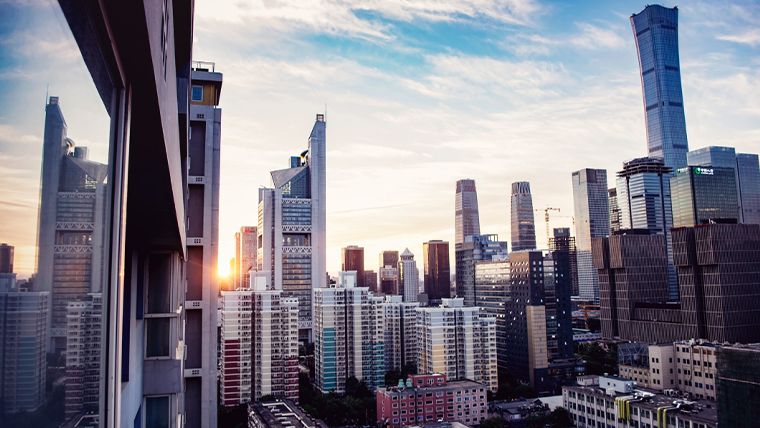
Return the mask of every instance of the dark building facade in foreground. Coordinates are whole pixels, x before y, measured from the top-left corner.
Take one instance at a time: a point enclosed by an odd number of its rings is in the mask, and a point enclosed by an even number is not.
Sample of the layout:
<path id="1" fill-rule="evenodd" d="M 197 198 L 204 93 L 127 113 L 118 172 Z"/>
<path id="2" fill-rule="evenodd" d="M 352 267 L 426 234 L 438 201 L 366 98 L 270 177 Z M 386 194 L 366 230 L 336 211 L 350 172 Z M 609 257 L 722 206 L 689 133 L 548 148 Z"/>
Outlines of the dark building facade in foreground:
<path id="1" fill-rule="evenodd" d="M 711 224 L 672 229 L 674 260 L 679 276 L 680 302 L 665 303 L 667 280 L 665 255 L 661 245 L 650 245 L 657 235 L 626 234 L 594 239 L 594 264 L 599 273 L 602 297 L 601 302 L 602 331 L 604 337 L 653 343 L 695 338 L 713 341 L 750 343 L 760 341 L 760 232 L 760 225 L 734 224 Z"/>
<path id="2" fill-rule="evenodd" d="M 753 345 L 722 346 L 717 355 L 717 365 L 716 386 L 718 405 L 718 418 L 720 426 L 743 428 L 755 427 L 760 418 L 760 406 L 755 405 L 760 402 L 760 345 Z"/>

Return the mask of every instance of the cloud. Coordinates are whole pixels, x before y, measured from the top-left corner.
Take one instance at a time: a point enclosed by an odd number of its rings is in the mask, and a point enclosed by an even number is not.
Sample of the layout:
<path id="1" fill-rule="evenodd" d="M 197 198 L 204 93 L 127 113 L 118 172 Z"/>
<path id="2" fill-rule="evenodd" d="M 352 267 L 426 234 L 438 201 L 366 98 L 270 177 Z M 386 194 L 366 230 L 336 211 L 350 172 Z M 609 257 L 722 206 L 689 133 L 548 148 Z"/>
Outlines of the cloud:
<path id="1" fill-rule="evenodd" d="M 546 35 L 535 33 L 515 32 L 503 40 L 499 45 L 504 49 L 518 56 L 547 56 L 562 48 L 570 48 L 582 50 L 598 50 L 619 48 L 625 46 L 625 39 L 612 28 L 585 22 L 575 22 L 576 31 L 566 35 Z"/>
<path id="2" fill-rule="evenodd" d="M 749 29 L 740 33 L 732 34 L 728 34 L 718 35 L 716 38 L 719 40 L 746 45 L 754 47 L 760 45 L 760 29 L 755 28 L 753 29 Z"/>
<path id="3" fill-rule="evenodd" d="M 621 47 L 625 45 L 625 41 L 621 36 L 611 29 L 602 27 L 588 23 L 578 23 L 579 33 L 569 38 L 568 43 L 574 46 L 589 49 L 611 49 Z"/>
<path id="4" fill-rule="evenodd" d="M 394 39 L 392 26 L 389 21 L 410 22 L 414 21 L 445 22 L 472 20 L 484 18 L 505 24 L 523 26 L 532 24 L 535 16 L 542 10 L 539 4 L 533 0 L 457 0 L 446 2 L 427 0 L 410 2 L 402 0 L 284 0 L 273 1 L 260 0 L 245 2 L 230 1 L 198 2 L 197 15 L 201 26 L 245 23 L 247 27 L 278 32 L 304 31 L 312 33 L 337 35 L 382 42 Z"/>

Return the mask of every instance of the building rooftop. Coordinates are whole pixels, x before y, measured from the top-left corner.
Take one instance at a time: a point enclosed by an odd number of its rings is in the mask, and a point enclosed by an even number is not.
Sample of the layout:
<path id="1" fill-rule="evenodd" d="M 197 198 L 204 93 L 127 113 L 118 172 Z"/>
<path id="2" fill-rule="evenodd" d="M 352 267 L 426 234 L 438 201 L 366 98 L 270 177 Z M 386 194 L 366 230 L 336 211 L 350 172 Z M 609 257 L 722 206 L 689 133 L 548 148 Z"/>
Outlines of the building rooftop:
<path id="1" fill-rule="evenodd" d="M 248 426 L 267 428 L 327 428 L 327 425 L 319 419 L 315 419 L 308 415 L 297 405 L 290 400 L 281 399 L 271 402 L 261 402 L 249 405 L 249 421 L 254 423 Z"/>
<path id="2" fill-rule="evenodd" d="M 716 403 L 706 400 L 688 400 L 682 397 L 679 392 L 671 390 L 665 390 L 663 393 L 659 391 L 650 389 L 637 387 L 630 392 L 618 392 L 604 389 L 597 384 L 593 385 L 590 384 L 586 385 L 579 385 L 564 387 L 572 390 L 584 392 L 588 394 L 592 394 L 614 398 L 630 397 L 632 402 L 637 406 L 655 412 L 660 408 L 666 407 L 681 414 L 686 415 L 691 419 L 713 424 L 717 422 L 717 407 Z M 626 379 L 619 378 L 614 376 L 601 376 L 598 378 L 606 378 L 622 382 L 633 382 Z M 583 378 L 589 378 L 593 376 L 587 376 Z"/>

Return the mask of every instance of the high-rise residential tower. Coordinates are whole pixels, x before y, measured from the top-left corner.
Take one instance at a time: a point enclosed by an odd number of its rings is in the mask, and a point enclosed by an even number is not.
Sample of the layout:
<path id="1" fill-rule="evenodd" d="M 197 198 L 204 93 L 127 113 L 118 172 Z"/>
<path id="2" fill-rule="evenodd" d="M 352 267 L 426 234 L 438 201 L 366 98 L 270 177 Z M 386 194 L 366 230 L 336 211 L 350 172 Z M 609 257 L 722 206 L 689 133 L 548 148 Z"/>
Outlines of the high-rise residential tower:
<path id="1" fill-rule="evenodd" d="M 198 63 L 191 72 L 190 129 L 188 148 L 188 185 L 187 270 L 185 342 L 187 346 L 185 407 L 192 410 L 204 426 L 214 426 L 217 419 L 217 328 L 219 284 L 217 273 L 218 247 L 221 125 L 222 110 L 219 106 L 223 74 Z M 244 281 L 246 277 L 241 274 L 240 278 Z M 241 264 L 241 271 L 246 268 Z M 244 243 L 241 248 L 250 243 Z"/>
<path id="2" fill-rule="evenodd" d="M 496 320 L 477 307 L 465 307 L 461 298 L 442 299 L 442 304 L 438 307 L 417 308 L 418 356 L 417 373 L 439 373 L 445 375 L 448 380 L 469 379 L 486 385 L 489 390 L 495 392 L 498 387 L 496 353 Z"/>
<path id="3" fill-rule="evenodd" d="M 234 261 L 234 266 L 232 282 L 232 289 L 244 288 L 248 288 L 249 284 L 249 272 L 252 270 L 257 270 L 257 246 L 256 242 L 257 236 L 257 230 L 256 226 L 242 226 L 239 232 L 235 232 L 236 249 Z"/>
<path id="4" fill-rule="evenodd" d="M 312 290 L 326 286 L 326 240 L 325 206 L 326 200 L 325 163 L 326 143 L 325 139 L 326 127 L 324 114 L 318 114 L 308 140 L 308 148 L 301 155 L 290 159 L 290 168 L 271 172 L 274 187 L 259 189 L 258 260 L 259 270 L 269 271 L 271 276 L 270 283 L 274 289 L 282 290 L 286 296 L 297 297 L 299 302 L 299 333 L 301 342 L 311 342 L 313 321 Z"/>
<path id="5" fill-rule="evenodd" d="M 649 156 L 663 159 L 665 166 L 674 171 L 687 165 L 687 157 L 688 147 L 680 73 L 680 66 L 678 42 L 678 10 L 657 5 L 647 5 L 643 11 L 630 17 L 632 28 L 636 43 L 640 72 L 645 112 L 646 130 Z"/>
<path id="6" fill-rule="evenodd" d="M 579 296 L 584 300 L 598 302 L 599 295 L 598 275 L 592 264 L 591 242 L 594 237 L 608 236 L 610 227 L 609 216 L 609 206 L 607 180 L 607 171 L 602 169 L 590 169 L 586 168 L 572 173 L 572 183 L 574 203 L 576 256 L 578 269 L 578 280 Z"/>
<path id="7" fill-rule="evenodd" d="M 740 222 L 748 224 L 760 224 L 760 168 L 757 154 L 735 153 L 735 149 L 731 147 L 711 146 L 688 152 L 687 157 L 689 166 L 733 168 L 735 172 L 740 215 Z"/>
<path id="8" fill-rule="evenodd" d="M 511 198 L 511 241 L 512 251 L 517 251 L 536 248 L 536 243 L 534 217 L 534 213 L 529 182 L 516 182 L 512 183 Z"/>
<path id="9" fill-rule="evenodd" d="M 451 281 L 449 255 L 449 245 L 448 241 L 434 240 L 423 243 L 424 273 L 424 289 L 429 300 L 438 301 L 443 298 L 450 298 Z"/>
<path id="10" fill-rule="evenodd" d="M 478 203 L 476 187 L 475 181 L 471 179 L 462 179 L 457 181 L 456 185 L 455 208 L 455 246 L 462 244 L 465 240 L 466 236 L 480 234 L 480 229 Z"/>
<path id="11" fill-rule="evenodd" d="M 348 271 L 353 271 L 357 272 L 357 287 L 366 287 L 369 285 L 365 284 L 364 253 L 364 248 L 354 245 L 350 245 L 341 249 L 341 271 L 347 272 Z"/>
<path id="12" fill-rule="evenodd" d="M 672 301 L 678 300 L 678 284 L 676 271 L 673 262 L 671 232 L 673 222 L 670 181 L 672 171 L 660 158 L 644 157 L 625 162 L 622 170 L 617 173 L 617 202 L 621 215 L 620 228 L 624 230 L 635 229 L 646 230 L 653 234 L 662 234 L 665 238 L 664 242 L 668 259 L 668 298 Z"/>
<path id="13" fill-rule="evenodd" d="M 416 367 L 417 361 L 417 347 L 416 310 L 419 306 L 419 302 L 403 302 L 401 296 L 386 296 L 382 304 L 384 312 L 385 338 L 384 343 L 386 371 L 395 370 L 400 371 L 410 367 Z"/>
<path id="14" fill-rule="evenodd" d="M 337 285 L 314 289 L 315 313 L 315 338 L 314 342 L 315 368 L 315 385 L 324 393 L 332 392 L 339 393 L 345 392 L 347 378 L 352 376 L 365 383 L 370 388 L 381 386 L 384 382 L 385 366 L 385 352 L 384 348 L 385 330 L 383 298 L 374 296 L 366 287 L 356 287 L 356 272 L 339 272 Z"/>
<path id="15" fill-rule="evenodd" d="M 419 289 L 419 272 L 413 253 L 407 248 L 402 252 L 398 266 L 399 280 L 399 292 L 403 297 L 403 302 L 414 302 L 418 301 Z"/>

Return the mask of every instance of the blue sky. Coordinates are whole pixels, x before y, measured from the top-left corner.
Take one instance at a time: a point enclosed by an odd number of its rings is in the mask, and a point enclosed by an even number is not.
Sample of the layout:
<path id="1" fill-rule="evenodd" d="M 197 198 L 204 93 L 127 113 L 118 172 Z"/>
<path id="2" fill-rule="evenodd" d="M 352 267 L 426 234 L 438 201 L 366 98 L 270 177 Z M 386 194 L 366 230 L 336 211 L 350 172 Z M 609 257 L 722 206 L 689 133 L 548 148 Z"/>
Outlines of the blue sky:
<path id="1" fill-rule="evenodd" d="M 223 109 L 220 256 L 224 263 L 232 256 L 233 233 L 242 224 L 256 224 L 257 187 L 269 184 L 268 171 L 285 167 L 289 155 L 303 150 L 315 113 L 328 111 L 328 268 L 333 274 L 339 265 L 339 248 L 349 244 L 365 245 L 367 266 L 374 266 L 379 250 L 409 248 L 420 257 L 423 240 L 453 238 L 454 181 L 467 177 L 478 180 L 482 231 L 509 237 L 509 191 L 511 181 L 530 180 L 536 209 L 551 206 L 563 209 L 551 226 L 569 225 L 572 213 L 571 172 L 584 167 L 607 168 L 611 181 L 623 161 L 645 154 L 644 118 L 635 48 L 628 17 L 644 8 L 645 2 L 625 1 L 552 2 L 525 0 L 456 0 L 452 2 L 384 0 L 300 1 L 196 1 L 195 59 L 213 61 L 225 77 L 220 104 Z M 0 240 L 19 245 L 19 271 L 31 271 L 45 90 L 60 97 L 71 135 L 78 143 L 95 147 L 93 157 L 101 156 L 108 123 L 60 12 L 52 2 L 0 1 L 0 92 L 6 107 L 0 114 L 0 181 Z M 741 151 L 760 152 L 760 5 L 756 2 L 691 1 L 679 6 L 681 69 L 690 149 L 711 145 L 732 145 Z M 544 238 L 543 215 L 536 215 L 539 246 Z"/>

